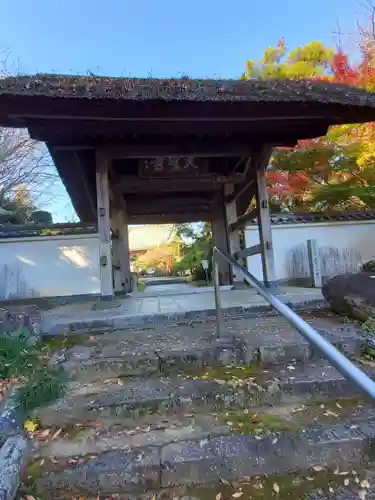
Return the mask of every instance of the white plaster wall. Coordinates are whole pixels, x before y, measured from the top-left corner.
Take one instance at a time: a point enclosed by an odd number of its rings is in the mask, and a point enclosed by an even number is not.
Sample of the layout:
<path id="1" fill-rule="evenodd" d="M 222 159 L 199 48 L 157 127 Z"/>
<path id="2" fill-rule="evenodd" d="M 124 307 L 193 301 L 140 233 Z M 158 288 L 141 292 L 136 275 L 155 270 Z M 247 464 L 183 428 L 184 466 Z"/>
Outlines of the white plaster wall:
<path id="1" fill-rule="evenodd" d="M 61 296 L 84 294 L 100 293 L 99 249 L 98 238 L 96 234 L 88 234 L 86 235 L 71 235 L 0 239 L 0 300 L 15 298 Z"/>
<path id="2" fill-rule="evenodd" d="M 337 222 L 278 225 L 272 226 L 273 248 L 274 246 L 276 280 L 289 280 L 297 277 L 301 278 L 309 276 L 307 260 L 307 239 L 316 239 L 320 252 L 321 264 L 324 268 L 323 276 L 332 276 L 341 272 L 355 271 L 361 263 L 375 258 L 375 221 L 361 221 L 359 222 Z M 260 254 L 246 258 L 249 272 L 253 274 L 259 279 L 263 280 Z M 245 231 L 246 248 L 259 243 L 259 234 L 257 226 L 248 226 Z"/>

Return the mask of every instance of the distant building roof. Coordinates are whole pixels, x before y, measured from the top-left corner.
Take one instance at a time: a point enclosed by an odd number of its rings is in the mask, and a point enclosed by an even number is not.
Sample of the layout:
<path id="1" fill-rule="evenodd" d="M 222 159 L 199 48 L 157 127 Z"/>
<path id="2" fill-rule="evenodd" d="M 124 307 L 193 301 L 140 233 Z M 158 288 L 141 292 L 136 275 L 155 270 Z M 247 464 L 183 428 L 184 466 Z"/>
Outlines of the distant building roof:
<path id="1" fill-rule="evenodd" d="M 129 227 L 129 247 L 131 252 L 146 250 L 148 250 L 162 245 L 168 243 L 174 233 L 174 225 L 170 224 L 164 225 L 142 225 Z"/>
<path id="2" fill-rule="evenodd" d="M 320 213 L 316 212 L 292 213 L 285 212 L 271 215 L 271 221 L 272 225 L 300 224 L 309 223 L 335 222 L 375 220 L 375 210 L 371 211 L 351 212 L 342 212 Z M 253 225 L 257 224 L 257 218 L 254 218 L 249 221 L 249 225 Z"/>

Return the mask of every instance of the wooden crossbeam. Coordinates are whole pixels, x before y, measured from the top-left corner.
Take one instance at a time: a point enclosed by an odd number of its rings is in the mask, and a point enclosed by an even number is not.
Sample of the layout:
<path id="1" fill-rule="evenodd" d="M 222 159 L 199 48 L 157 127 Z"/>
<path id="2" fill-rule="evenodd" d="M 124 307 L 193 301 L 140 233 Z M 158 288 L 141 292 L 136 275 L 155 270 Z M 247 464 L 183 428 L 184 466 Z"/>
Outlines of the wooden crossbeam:
<path id="1" fill-rule="evenodd" d="M 253 218 L 257 216 L 257 214 L 256 209 L 253 209 L 253 210 L 238 217 L 237 221 L 231 224 L 229 228 L 231 232 L 232 231 L 236 230 L 236 229 L 244 227 L 248 221 L 252 220 Z"/>
<path id="2" fill-rule="evenodd" d="M 238 260 L 251 256 L 256 255 L 261 253 L 262 249 L 260 244 L 259 244 L 237 251 L 234 255 L 235 259 Z"/>

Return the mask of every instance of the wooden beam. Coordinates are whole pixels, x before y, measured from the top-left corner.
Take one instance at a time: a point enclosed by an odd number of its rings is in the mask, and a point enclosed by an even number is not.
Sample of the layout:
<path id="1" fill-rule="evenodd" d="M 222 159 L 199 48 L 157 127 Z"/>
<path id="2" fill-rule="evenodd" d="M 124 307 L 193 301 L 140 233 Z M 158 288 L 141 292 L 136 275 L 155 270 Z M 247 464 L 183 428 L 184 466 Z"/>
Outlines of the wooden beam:
<path id="1" fill-rule="evenodd" d="M 239 230 L 229 231 L 228 227 L 228 232 L 230 254 L 233 255 L 240 250 L 240 239 Z M 237 209 L 235 201 L 225 204 L 225 210 L 227 222 L 228 226 L 231 224 L 236 222 L 237 218 Z M 236 269 L 232 267 L 232 274 L 234 283 L 239 282 L 243 282 L 243 278 L 240 273 L 238 273 Z M 226 196 L 233 192 L 235 188 L 233 184 L 224 186 L 224 193 Z"/>
<path id="2" fill-rule="evenodd" d="M 152 193 L 187 192 L 214 191 L 220 190 L 223 184 L 234 184 L 243 180 L 243 174 L 235 174 L 231 176 L 219 176 L 221 175 L 203 176 L 198 178 L 188 178 L 184 179 L 178 178 L 170 178 L 160 179 L 150 178 L 140 179 L 136 176 L 130 175 L 123 175 L 119 176 L 118 185 L 123 193 L 131 194 L 138 193 L 152 194 Z M 112 175 L 111 177 L 111 186 L 112 184 Z"/>
<path id="3" fill-rule="evenodd" d="M 255 218 L 257 215 L 256 209 L 253 209 L 253 210 L 238 217 L 236 222 L 231 224 L 228 229 L 231 231 L 237 230 L 236 229 L 244 227 L 246 223 Z"/>
<path id="4" fill-rule="evenodd" d="M 265 171 L 260 169 L 257 173 L 257 207 L 256 205 L 260 242 L 263 273 L 263 279 L 265 286 L 273 287 L 276 283 L 275 266 L 275 262 L 273 248 L 271 222 L 268 201 L 268 195 L 265 177 Z"/>
<path id="5" fill-rule="evenodd" d="M 230 121 L 218 120 L 219 121 L 193 119 L 179 120 L 158 119 L 156 123 L 154 119 L 120 119 L 112 120 L 105 118 L 101 120 L 93 119 L 75 119 L 50 117 L 46 118 L 42 117 L 45 124 L 41 123 L 41 118 L 26 118 L 26 125 L 32 138 L 43 137 L 52 128 L 58 136 L 86 135 L 116 135 L 120 133 L 123 137 L 128 134 L 133 136 L 137 134 L 160 134 L 185 135 L 189 134 L 206 136 L 209 128 L 209 134 L 220 134 L 224 136 L 246 132 L 249 136 L 254 135 L 259 135 L 263 132 L 269 132 L 270 128 L 276 128 L 283 129 L 283 119 L 268 120 L 263 121 L 251 119 L 247 120 Z M 312 126 L 310 120 L 306 118 L 296 119 L 301 129 Z"/>
<path id="6" fill-rule="evenodd" d="M 96 180 L 97 202 L 98 227 L 99 239 L 100 278 L 101 300 L 108 300 L 113 298 L 112 265 L 111 248 L 110 223 L 109 188 L 108 177 L 108 161 L 103 155 L 97 155 L 96 160 Z"/>
<path id="7" fill-rule="evenodd" d="M 260 244 L 259 244 L 237 251 L 234 255 L 235 259 L 238 260 L 255 255 L 260 254 L 262 250 Z"/>
<path id="8" fill-rule="evenodd" d="M 129 224 L 139 225 L 154 224 L 183 223 L 194 222 L 209 221 L 212 215 L 208 212 L 186 212 L 182 213 L 150 214 L 144 214 L 140 215 L 136 214 L 128 214 L 128 220 Z"/>
<path id="9" fill-rule="evenodd" d="M 166 213 L 170 212 L 173 213 L 196 212 L 209 211 L 213 201 L 208 196 L 204 197 L 188 197 L 184 198 L 178 197 L 151 197 L 147 200 L 132 196 L 126 198 L 129 214 L 135 215 L 138 214 Z"/>
<path id="10" fill-rule="evenodd" d="M 176 140 L 168 144 L 162 144 L 158 143 L 152 144 L 132 144 L 120 146 L 107 147 L 100 149 L 100 153 L 106 156 L 110 159 L 131 158 L 153 158 L 159 156 L 190 156 L 192 155 L 202 157 L 219 157 L 226 156 L 231 157 L 236 156 L 249 155 L 251 151 L 251 145 L 246 142 L 230 141 L 218 141 L 210 144 L 210 141 L 189 141 L 185 140 L 180 142 Z"/>
<path id="11" fill-rule="evenodd" d="M 130 265 L 129 248 L 128 223 L 125 202 L 121 208 L 115 208 L 111 219 L 113 230 L 114 228 L 114 237 L 112 243 L 113 258 L 115 291 L 122 291 L 126 293 L 131 292 L 131 278 Z"/>
<path id="12" fill-rule="evenodd" d="M 218 196 L 216 207 L 212 211 L 211 221 L 212 239 L 214 245 L 226 253 L 230 254 L 229 234 L 224 200 L 224 193 L 221 193 L 220 199 Z M 220 285 L 227 285 L 232 284 L 233 278 L 231 265 L 224 259 L 219 257 L 218 261 Z"/>
<path id="13" fill-rule="evenodd" d="M 256 180 L 256 176 L 255 172 L 260 169 L 264 169 L 269 160 L 273 149 L 265 145 L 261 145 L 259 146 L 255 146 L 251 156 L 248 160 L 247 166 L 245 172 L 245 177 L 242 183 L 237 185 L 234 190 L 233 193 L 226 198 L 227 203 L 230 203 L 238 199 L 250 186 L 254 184 Z"/>

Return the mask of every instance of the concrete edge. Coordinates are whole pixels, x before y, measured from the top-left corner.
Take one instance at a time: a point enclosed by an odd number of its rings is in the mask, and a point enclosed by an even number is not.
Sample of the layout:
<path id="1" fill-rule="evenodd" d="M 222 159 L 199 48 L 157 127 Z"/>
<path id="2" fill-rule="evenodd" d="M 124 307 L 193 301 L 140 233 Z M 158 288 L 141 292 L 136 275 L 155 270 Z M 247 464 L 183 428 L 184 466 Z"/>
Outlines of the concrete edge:
<path id="1" fill-rule="evenodd" d="M 211 321 L 216 318 L 216 309 L 208 309 L 206 310 L 196 310 L 177 313 L 163 313 L 136 315 L 131 316 L 119 315 L 112 318 L 83 320 L 81 321 L 61 321 L 55 320 L 42 321 L 41 328 L 43 336 L 55 335 L 73 333 L 86 333 L 89 331 L 92 333 L 102 333 L 115 329 L 126 329 L 136 327 L 150 327 L 160 325 L 174 325 L 199 322 Z M 222 318 L 227 319 L 242 317 L 249 317 L 260 314 L 269 313 L 278 314 L 274 310 L 271 305 L 263 304 L 246 307 L 240 306 L 234 306 L 222 309 Z M 287 305 L 297 312 L 304 311 L 329 308 L 328 303 L 322 299 L 312 299 L 303 301 L 296 303 L 286 302 Z"/>

